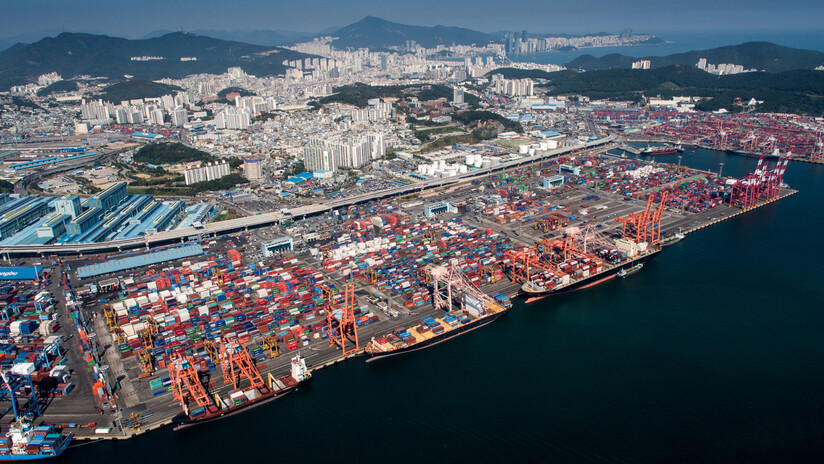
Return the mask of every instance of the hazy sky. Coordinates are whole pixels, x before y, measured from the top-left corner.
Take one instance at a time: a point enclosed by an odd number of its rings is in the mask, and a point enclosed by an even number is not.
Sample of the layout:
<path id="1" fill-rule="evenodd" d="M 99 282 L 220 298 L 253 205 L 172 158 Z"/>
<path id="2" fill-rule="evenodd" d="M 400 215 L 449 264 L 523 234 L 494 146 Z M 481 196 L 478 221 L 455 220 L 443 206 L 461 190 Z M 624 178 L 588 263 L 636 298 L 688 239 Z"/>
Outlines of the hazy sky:
<path id="1" fill-rule="evenodd" d="M 141 0 L 136 1 L 104 0 L 2 0 L 3 5 L 0 17 L 0 38 L 45 30 L 90 31 L 128 37 L 139 37 L 156 30 L 237 29 L 282 29 L 315 32 L 329 27 L 346 25 L 369 15 L 407 24 L 432 25 L 440 24 L 467 27 L 488 32 L 524 29 L 535 32 L 560 32 L 579 33 L 620 30 L 630 28 L 637 32 L 651 32 L 665 37 L 667 31 L 702 30 L 761 30 L 792 29 L 821 30 L 824 17 L 824 0 L 684 0 L 676 2 L 666 0 L 640 0 L 629 2 L 618 0 L 515 0 L 417 0 L 413 1 L 395 0 Z"/>

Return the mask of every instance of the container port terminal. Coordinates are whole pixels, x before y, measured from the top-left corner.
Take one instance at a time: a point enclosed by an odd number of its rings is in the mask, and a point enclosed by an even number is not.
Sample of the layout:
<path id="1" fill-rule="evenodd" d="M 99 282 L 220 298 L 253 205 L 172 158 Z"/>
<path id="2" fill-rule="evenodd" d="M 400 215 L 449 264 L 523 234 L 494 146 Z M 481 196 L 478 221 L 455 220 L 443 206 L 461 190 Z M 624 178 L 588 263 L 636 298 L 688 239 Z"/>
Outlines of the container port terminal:
<path id="1" fill-rule="evenodd" d="M 784 159 L 772 162 L 762 159 L 754 172 L 739 180 L 676 165 L 622 157 L 612 137 L 601 142 L 460 177 L 443 179 L 290 211 L 290 233 L 285 232 L 283 213 L 265 214 L 112 242 L 2 247 L 3 257 L 21 269 L 32 266 L 37 277 L 7 284 L 0 301 L 15 302 L 17 324 L 1 327 L 10 341 L 4 361 L 31 363 L 28 374 L 43 379 L 58 375 L 61 381 L 24 405 L 39 404 L 42 423 L 66 426 L 77 440 L 124 439 L 171 423 L 181 415 L 183 402 L 191 419 L 229 408 L 255 404 L 256 394 L 240 394 L 239 389 L 259 381 L 265 390 L 290 373 L 298 354 L 313 375 L 323 375 L 322 369 L 354 356 L 375 360 L 376 352 L 412 350 L 482 326 L 508 310 L 510 299 L 525 297 L 524 286 L 539 281 L 546 294 L 593 285 L 660 252 L 660 240 L 678 233 L 685 235 L 796 193 L 782 183 Z M 207 394 L 196 402 L 196 388 L 175 388 L 194 378 Z M 240 358 L 227 364 L 231 352 Z"/>

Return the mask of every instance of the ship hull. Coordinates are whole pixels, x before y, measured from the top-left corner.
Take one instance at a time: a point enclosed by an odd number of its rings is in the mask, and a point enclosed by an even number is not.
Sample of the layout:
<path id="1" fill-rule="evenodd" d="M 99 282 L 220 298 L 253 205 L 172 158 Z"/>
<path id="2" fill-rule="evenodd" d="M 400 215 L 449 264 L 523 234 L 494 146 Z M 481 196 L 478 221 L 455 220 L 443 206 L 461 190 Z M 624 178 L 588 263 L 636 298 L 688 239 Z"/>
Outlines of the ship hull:
<path id="1" fill-rule="evenodd" d="M 0 455 L 0 462 L 23 461 L 28 461 L 52 458 L 60 456 L 72 440 L 72 434 L 68 435 L 54 451 L 53 454 L 25 454 L 15 455 L 11 454 L 7 455 Z"/>
<path id="2" fill-rule="evenodd" d="M 679 238 L 666 242 L 659 242 L 659 244 L 661 247 L 665 247 L 676 244 L 683 240 L 683 238 Z"/>
<path id="3" fill-rule="evenodd" d="M 399 348 L 391 351 L 370 353 L 366 362 L 370 362 L 388 357 L 425 349 L 455 337 L 475 330 L 489 324 L 508 312 L 510 308 L 505 308 L 505 310 L 477 320 L 459 327 L 418 343 L 403 348 Z"/>
<path id="4" fill-rule="evenodd" d="M 171 420 L 175 425 L 174 430 L 176 431 L 193 426 L 215 421 L 238 414 L 280 398 L 296 390 L 301 386 L 311 380 L 311 378 L 302 382 L 294 386 L 264 395 L 253 401 L 249 401 L 239 406 L 235 406 L 230 408 L 213 413 L 208 413 L 196 418 L 191 418 L 181 413 Z"/>
<path id="5" fill-rule="evenodd" d="M 541 293 L 523 293 L 527 297 L 526 304 L 535 302 L 551 296 L 572 292 L 595 286 L 615 278 L 621 269 L 628 269 L 638 264 L 642 264 L 652 259 L 660 253 L 661 248 L 651 253 L 627 262 L 610 269 L 581 280 L 565 287 L 551 290 Z"/>
<path id="6" fill-rule="evenodd" d="M 647 152 L 643 151 L 640 153 L 643 155 L 655 156 L 656 155 L 663 155 L 679 153 L 677 149 L 674 148 L 672 149 L 655 150 Z"/>
<path id="7" fill-rule="evenodd" d="M 765 160 L 776 160 L 780 159 L 780 156 L 772 154 L 765 154 L 749 152 L 744 151 L 727 149 L 726 152 L 730 154 L 754 158 L 759 158 L 759 159 L 763 156 Z"/>

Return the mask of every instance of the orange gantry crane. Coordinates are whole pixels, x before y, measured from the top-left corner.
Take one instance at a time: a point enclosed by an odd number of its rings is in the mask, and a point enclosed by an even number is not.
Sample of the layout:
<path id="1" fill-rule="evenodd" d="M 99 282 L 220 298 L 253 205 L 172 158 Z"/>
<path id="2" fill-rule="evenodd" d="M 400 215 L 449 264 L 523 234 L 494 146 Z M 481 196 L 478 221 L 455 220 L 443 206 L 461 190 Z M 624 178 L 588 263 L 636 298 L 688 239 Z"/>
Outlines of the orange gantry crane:
<path id="1" fill-rule="evenodd" d="M 481 267 L 481 273 L 482 279 L 487 283 L 494 283 L 498 281 L 496 270 L 494 266 L 490 265 Z"/>
<path id="2" fill-rule="evenodd" d="M 181 355 L 172 355 L 168 367 L 172 388 L 174 398 L 180 402 L 185 413 L 188 414 L 188 410 L 189 399 L 193 400 L 198 407 L 208 407 L 213 404 L 200 380 L 198 371 L 193 362 L 191 356 Z"/>
<path id="3" fill-rule="evenodd" d="M 548 215 L 539 219 L 534 225 L 534 229 L 540 230 L 545 233 L 556 230 L 559 226 L 560 221 L 557 216 Z"/>
<path id="4" fill-rule="evenodd" d="M 425 266 L 419 266 L 416 272 L 419 282 L 425 285 L 431 284 L 432 280 L 431 275 L 428 270 Z"/>
<path id="5" fill-rule="evenodd" d="M 355 298 L 354 291 L 354 282 L 349 282 L 345 284 L 343 305 L 338 307 L 333 293 L 327 288 L 323 291 L 326 304 L 326 310 L 328 329 L 328 336 L 331 346 L 336 346 L 340 348 L 342 352 L 340 356 L 344 357 L 357 352 L 360 350 L 357 332 L 357 321 L 354 315 Z M 347 339 L 351 342 L 350 347 L 347 349 Z M 332 294 L 327 299 L 327 290 Z"/>
<path id="6" fill-rule="evenodd" d="M 423 232 L 423 238 L 425 243 L 436 243 L 440 235 L 440 231 L 435 229 L 428 229 Z"/>
<path id="7" fill-rule="evenodd" d="M 264 381 L 251 357 L 243 344 L 236 340 L 220 340 L 220 353 L 223 373 L 226 383 L 231 382 L 236 391 L 239 387 L 240 382 L 243 376 L 250 381 L 252 387 L 259 388 L 264 387 Z"/>
<path id="8" fill-rule="evenodd" d="M 372 285 L 376 283 L 377 281 L 377 275 L 374 269 L 370 267 L 371 268 L 367 268 L 364 272 L 364 279 L 366 284 L 368 285 Z"/>
<path id="9" fill-rule="evenodd" d="M 654 244 L 660 242 L 661 226 L 660 222 L 668 195 L 665 191 L 661 196 L 658 207 L 653 210 L 653 204 L 655 200 L 654 195 L 649 195 L 644 212 L 640 213 L 629 213 L 628 217 L 621 217 L 615 219 L 623 224 L 622 231 L 622 238 L 631 240 L 637 243 L 644 242 Z"/>
<path id="10" fill-rule="evenodd" d="M 545 263 L 541 256 L 542 253 L 536 248 L 525 248 L 521 250 L 508 250 L 504 252 L 505 257 L 512 261 L 512 270 L 510 276 L 513 281 L 520 282 L 526 282 L 530 281 L 533 270 L 537 269 L 555 274 L 557 271 Z"/>

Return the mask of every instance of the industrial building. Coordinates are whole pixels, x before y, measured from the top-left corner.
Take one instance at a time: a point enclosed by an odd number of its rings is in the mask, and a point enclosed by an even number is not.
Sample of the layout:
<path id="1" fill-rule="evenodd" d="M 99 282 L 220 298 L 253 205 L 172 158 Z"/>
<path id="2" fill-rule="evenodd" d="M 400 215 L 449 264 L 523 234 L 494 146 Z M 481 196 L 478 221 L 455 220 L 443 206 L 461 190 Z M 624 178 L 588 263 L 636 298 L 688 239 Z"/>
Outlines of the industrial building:
<path id="1" fill-rule="evenodd" d="M 424 213 L 427 218 L 431 218 L 438 215 L 442 214 L 451 213 L 457 213 L 457 208 L 453 206 L 448 202 L 442 202 L 434 204 L 424 206 Z"/>
<path id="2" fill-rule="evenodd" d="M 268 257 L 274 254 L 293 250 L 294 243 L 292 237 L 288 236 L 282 236 L 274 239 L 261 245 L 261 249 L 264 256 Z"/>
<path id="3" fill-rule="evenodd" d="M 97 207 L 106 213 L 122 202 L 128 194 L 127 191 L 127 184 L 124 182 L 119 182 L 112 185 L 102 192 L 90 198 L 87 203 L 89 207 Z"/>
<path id="4" fill-rule="evenodd" d="M 0 216 L 0 238 L 6 238 L 16 233 L 33 222 L 42 217 L 49 211 L 50 198 L 28 197 L 24 197 L 15 202 L 7 203 L 1 206 L 12 206 L 9 208 L 4 208 L 6 212 Z"/>
<path id="5" fill-rule="evenodd" d="M 75 218 L 81 214 L 82 210 L 80 197 L 76 195 L 65 195 L 65 196 L 54 202 L 55 210 L 60 213 L 69 214 L 71 218 Z"/>
<path id="6" fill-rule="evenodd" d="M 87 209 L 83 214 L 70 221 L 67 227 L 67 233 L 73 235 L 79 235 L 84 233 L 91 228 L 91 226 L 99 222 L 104 212 L 100 208 L 95 207 Z"/>
<path id="7" fill-rule="evenodd" d="M 157 202 L 149 195 L 129 195 L 125 183 L 120 182 L 89 198 L 83 199 L 76 195 L 66 195 L 61 198 L 0 194 L 0 245 L 33 245 L 91 243 L 120 239 L 132 238 L 174 228 L 181 218 L 193 213 L 191 219 L 182 221 L 189 228 L 194 221 L 203 221 L 213 209 L 211 204 L 198 204 L 190 211 L 184 211 L 186 204 L 182 201 Z"/>
<path id="8" fill-rule="evenodd" d="M 542 183 L 543 188 L 552 189 L 560 187 L 564 185 L 564 175 L 554 175 L 556 176 L 547 177 L 543 178 Z"/>
<path id="9" fill-rule="evenodd" d="M 50 238 L 52 239 L 58 237 L 66 232 L 66 224 L 72 217 L 67 214 L 59 212 L 55 212 L 48 215 L 45 222 L 37 228 L 37 236 L 43 238 Z"/>

